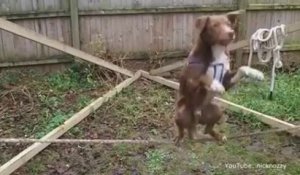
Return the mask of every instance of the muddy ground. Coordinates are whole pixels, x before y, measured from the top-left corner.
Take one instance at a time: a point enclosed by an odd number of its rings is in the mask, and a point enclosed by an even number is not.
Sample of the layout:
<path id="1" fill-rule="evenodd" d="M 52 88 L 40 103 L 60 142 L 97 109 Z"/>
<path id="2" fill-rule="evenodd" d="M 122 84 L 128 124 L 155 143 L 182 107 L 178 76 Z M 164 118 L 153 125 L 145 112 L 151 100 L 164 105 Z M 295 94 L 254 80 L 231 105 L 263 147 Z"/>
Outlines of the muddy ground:
<path id="1" fill-rule="evenodd" d="M 92 144 L 53 144 L 39 154 L 19 169 L 13 174 L 18 175 L 34 174 L 53 175 L 59 174 L 64 175 L 80 175 L 111 174 L 115 175 L 128 174 L 242 174 L 300 174 L 300 140 L 283 133 L 248 137 L 230 140 L 225 145 L 220 145 L 215 142 L 194 143 L 186 140 L 181 147 L 176 147 L 172 144 L 155 145 L 123 144 L 110 145 Z M 52 75 L 33 76 L 32 72 L 12 74 L 10 78 L 1 81 L 0 137 L 25 137 L 40 138 L 73 114 L 81 109 L 94 99 L 100 96 L 122 80 L 113 78 L 100 80 L 88 75 L 78 75 L 76 71 Z M 151 138 L 158 139 L 172 140 L 176 133 L 173 121 L 175 91 L 145 79 L 140 79 L 114 98 L 105 104 L 75 127 L 65 134 L 62 138 L 107 139 L 147 139 Z M 228 113 L 229 119 L 225 126 L 221 128 L 227 135 L 244 134 L 261 130 L 240 119 L 238 113 Z M 29 145 L 25 144 L 0 144 L 0 164 L 3 164 Z M 262 129 L 269 129 L 265 125 Z"/>

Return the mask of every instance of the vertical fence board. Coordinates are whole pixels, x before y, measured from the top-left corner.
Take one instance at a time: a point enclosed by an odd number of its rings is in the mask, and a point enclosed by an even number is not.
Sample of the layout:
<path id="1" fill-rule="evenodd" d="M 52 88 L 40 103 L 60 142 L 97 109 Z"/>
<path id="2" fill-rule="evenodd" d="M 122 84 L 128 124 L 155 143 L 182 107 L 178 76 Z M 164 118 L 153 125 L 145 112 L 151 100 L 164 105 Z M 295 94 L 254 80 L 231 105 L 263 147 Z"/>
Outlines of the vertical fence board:
<path id="1" fill-rule="evenodd" d="M 12 59 L 16 56 L 13 54 L 17 52 L 16 51 L 14 47 L 14 35 L 10 33 L 5 31 L 1 31 L 2 35 L 3 51 L 6 61 L 17 61 Z"/>
<path id="2" fill-rule="evenodd" d="M 3 60 L 5 56 L 4 55 L 4 51 L 3 44 L 4 44 L 3 41 L 2 37 L 3 39 L 2 35 L 2 31 L 0 31 L 0 62 L 4 62 L 1 60 Z"/>
<path id="3" fill-rule="evenodd" d="M 79 21 L 78 17 L 79 19 L 78 8 L 78 0 L 69 0 L 70 5 L 71 23 L 72 39 L 72 45 L 76 48 L 80 48 L 80 44 L 79 27 Z"/>

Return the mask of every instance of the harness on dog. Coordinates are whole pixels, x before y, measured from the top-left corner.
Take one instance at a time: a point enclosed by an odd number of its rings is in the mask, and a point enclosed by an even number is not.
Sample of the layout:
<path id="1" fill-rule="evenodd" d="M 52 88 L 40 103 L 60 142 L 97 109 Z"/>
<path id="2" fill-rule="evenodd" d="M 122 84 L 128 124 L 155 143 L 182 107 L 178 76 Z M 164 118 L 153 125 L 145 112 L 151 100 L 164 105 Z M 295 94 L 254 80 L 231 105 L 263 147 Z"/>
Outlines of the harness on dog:
<path id="1" fill-rule="evenodd" d="M 218 63 L 214 64 L 211 64 L 208 68 L 208 72 L 206 72 L 213 76 L 213 79 L 215 79 L 219 81 L 219 82 L 223 82 L 224 74 L 225 74 L 224 67 L 224 63 Z"/>
<path id="2" fill-rule="evenodd" d="M 214 62 L 210 64 L 207 70 L 206 74 L 210 75 L 213 79 L 218 80 L 221 84 L 223 81 L 223 79 L 226 72 L 227 71 L 226 64 L 229 64 L 225 61 L 227 60 L 219 60 L 216 62 Z M 194 64 L 200 64 L 204 66 L 205 65 L 201 62 L 199 62 L 199 58 L 194 57 L 191 53 L 188 57 L 188 63 L 189 65 Z"/>

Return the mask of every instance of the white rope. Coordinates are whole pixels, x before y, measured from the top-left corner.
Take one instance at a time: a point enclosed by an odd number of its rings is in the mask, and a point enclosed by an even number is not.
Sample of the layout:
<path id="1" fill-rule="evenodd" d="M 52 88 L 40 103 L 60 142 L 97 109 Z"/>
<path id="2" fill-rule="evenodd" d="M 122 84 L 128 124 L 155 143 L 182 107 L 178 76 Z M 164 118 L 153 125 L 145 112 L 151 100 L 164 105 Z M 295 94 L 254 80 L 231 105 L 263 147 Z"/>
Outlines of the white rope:
<path id="1" fill-rule="evenodd" d="M 95 139 L 44 139 L 24 138 L 0 138 L 0 144 L 5 143 L 50 143 L 71 144 L 77 144 L 81 143 L 90 144 L 147 144 L 174 144 L 174 142 L 169 140 L 158 140 L 154 139 L 144 140 L 135 140 L 127 139 L 119 140 Z M 297 126 L 286 128 L 271 129 L 266 131 L 259 131 L 251 133 L 241 134 L 231 136 L 226 139 L 234 139 L 244 137 L 248 137 L 256 135 L 260 135 L 273 133 L 287 131 L 294 130 L 292 135 L 295 134 L 300 131 L 300 125 L 297 125 Z M 195 141 L 214 141 L 214 139 L 210 137 L 205 137 L 201 138 L 195 139 Z"/>
<path id="2" fill-rule="evenodd" d="M 147 144 L 172 144 L 173 142 L 165 140 L 156 140 L 152 139 L 146 140 L 133 140 L 127 139 L 117 140 L 97 139 L 43 139 L 23 138 L 0 138 L 0 143 L 45 143 L 60 143 L 77 144 L 81 143 L 90 144 Z"/>
<path id="3" fill-rule="evenodd" d="M 273 58 L 273 63 L 271 75 L 270 95 L 271 97 L 274 89 L 275 77 L 276 76 L 275 69 L 277 68 L 281 68 L 283 64 L 281 60 L 280 50 L 282 49 L 284 42 L 284 40 L 287 35 L 285 28 L 286 26 L 282 24 L 283 25 L 276 26 L 270 29 L 264 29 L 266 28 L 259 29 L 251 36 L 250 43 L 250 52 L 248 62 L 248 66 L 252 66 L 251 65 L 253 54 L 256 50 L 259 61 L 263 63 L 271 62 L 271 58 Z"/>

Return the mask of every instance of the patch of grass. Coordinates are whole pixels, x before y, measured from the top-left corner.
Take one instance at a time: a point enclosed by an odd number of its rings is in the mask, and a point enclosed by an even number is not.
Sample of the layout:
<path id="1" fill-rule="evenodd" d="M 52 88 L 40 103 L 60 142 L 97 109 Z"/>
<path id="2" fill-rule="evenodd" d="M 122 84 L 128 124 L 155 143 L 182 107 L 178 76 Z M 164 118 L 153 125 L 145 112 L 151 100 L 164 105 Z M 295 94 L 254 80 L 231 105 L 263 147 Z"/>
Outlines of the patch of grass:
<path id="1" fill-rule="evenodd" d="M 147 153 L 146 151 L 147 165 L 149 173 L 150 174 L 162 174 L 164 171 L 164 169 L 167 164 L 167 160 L 171 158 L 169 153 L 167 151 L 159 149 L 155 149 L 153 150 L 149 150 Z"/>
<path id="2" fill-rule="evenodd" d="M 77 137 L 82 137 L 83 135 L 83 131 L 78 127 L 76 126 L 74 127 L 69 130 L 70 135 Z"/>
<path id="3" fill-rule="evenodd" d="M 92 74 L 86 71 L 80 71 L 80 72 L 71 68 L 72 69 L 70 69 L 63 73 L 52 74 L 47 80 L 47 81 L 49 84 L 51 89 L 53 89 L 57 91 L 62 91 L 73 90 L 81 88 L 92 88 L 97 86 L 97 81 L 96 81 L 92 78 Z"/>
<path id="4" fill-rule="evenodd" d="M 161 117 L 159 116 L 168 116 L 163 118 L 159 120 L 169 119 L 169 115 L 172 108 L 170 108 L 170 101 L 174 101 L 173 97 L 170 93 L 170 91 L 163 88 L 159 85 L 151 85 L 144 89 L 138 90 L 132 86 L 129 87 L 123 90 L 122 93 L 118 94 L 116 98 L 118 99 L 117 102 L 111 100 L 112 106 L 109 107 L 121 120 L 131 126 L 135 126 L 141 120 L 143 120 L 152 116 L 153 121 Z M 152 131 L 155 132 L 155 130 Z"/>
<path id="5" fill-rule="evenodd" d="M 66 119 L 70 117 L 70 115 L 65 113 L 61 111 L 56 111 L 53 115 L 49 115 L 47 112 L 46 115 L 48 115 L 44 121 L 40 124 L 39 125 L 37 131 L 35 135 L 36 138 L 40 138 L 44 136 L 55 128 L 62 124 Z"/>
<path id="6" fill-rule="evenodd" d="M 5 76 L 1 76 L 0 81 L 0 85 L 15 84 L 19 82 L 20 82 L 20 78 L 18 78 L 22 75 L 21 72 L 15 71 L 7 71 L 6 73 L 5 71 Z"/>
<path id="7" fill-rule="evenodd" d="M 28 167 L 31 167 L 29 168 L 30 174 L 35 175 L 39 175 L 39 174 L 47 169 L 45 165 L 40 163 L 40 162 L 31 161 L 28 163 Z"/>
<path id="8" fill-rule="evenodd" d="M 270 79 L 267 77 L 265 81 L 261 82 L 244 82 L 240 83 L 237 89 L 232 90 L 227 94 L 226 94 L 225 98 L 236 103 L 258 111 L 270 115 L 275 116 L 286 121 L 295 121 L 300 120 L 300 115 L 299 117 L 300 110 L 299 105 L 300 107 L 300 71 L 294 72 L 296 73 L 288 74 L 278 73 L 276 77 L 275 88 L 273 94 L 274 99 L 272 101 L 268 99 L 270 83 Z M 255 117 L 247 115 L 241 115 L 239 112 L 237 116 L 239 116 L 243 120 L 247 120 Z"/>
<path id="9" fill-rule="evenodd" d="M 82 108 L 87 106 L 92 100 L 89 96 L 84 95 L 80 95 L 76 103 L 77 104 L 77 108 L 82 109 Z"/>
<path id="10" fill-rule="evenodd" d="M 54 109 L 60 107 L 60 105 L 64 102 L 61 96 L 47 96 L 43 94 L 38 94 L 38 96 L 42 105 L 49 108 Z"/>
<path id="11" fill-rule="evenodd" d="M 300 161 L 296 162 L 294 162 L 287 165 L 287 169 L 286 170 L 287 174 L 292 175 L 296 175 L 300 174 L 300 166 L 299 165 Z"/>

